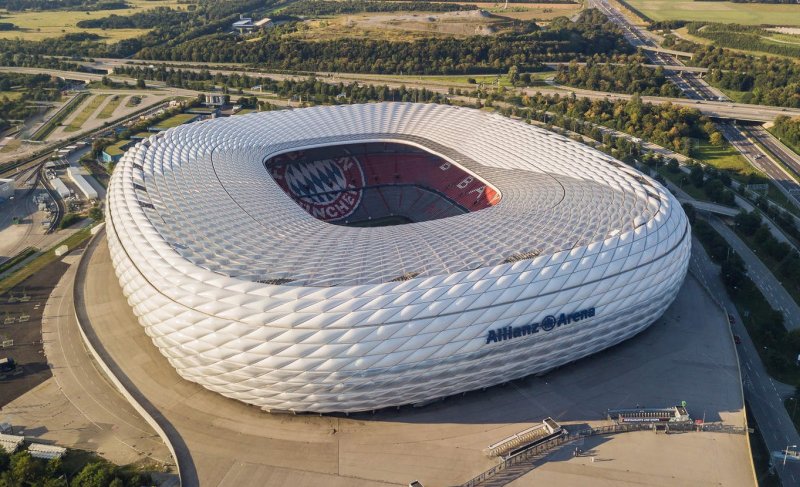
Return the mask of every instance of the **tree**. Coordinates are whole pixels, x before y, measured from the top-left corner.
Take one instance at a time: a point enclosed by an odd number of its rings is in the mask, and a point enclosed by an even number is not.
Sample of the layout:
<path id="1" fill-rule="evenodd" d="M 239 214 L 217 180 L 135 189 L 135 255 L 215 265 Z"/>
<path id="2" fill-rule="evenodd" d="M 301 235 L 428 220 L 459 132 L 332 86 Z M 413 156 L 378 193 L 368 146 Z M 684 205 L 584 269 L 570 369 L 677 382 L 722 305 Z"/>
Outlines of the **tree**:
<path id="1" fill-rule="evenodd" d="M 735 225 L 744 233 L 749 236 L 752 236 L 758 230 L 762 223 L 760 214 L 754 210 L 751 212 L 740 211 L 734 219 Z"/>
<path id="2" fill-rule="evenodd" d="M 704 182 L 705 174 L 703 169 L 701 165 L 697 164 L 692 164 L 690 170 L 689 179 L 692 185 L 699 188 L 703 186 Z"/>
<path id="3" fill-rule="evenodd" d="M 717 147 L 721 147 L 724 143 L 724 139 L 721 133 L 717 131 L 713 131 L 709 137 L 709 140 L 711 144 Z"/>
<path id="4" fill-rule="evenodd" d="M 136 80 L 136 88 L 139 89 L 144 89 L 146 88 L 146 84 L 144 79 L 140 78 Z"/>
<path id="5" fill-rule="evenodd" d="M 95 221 L 102 221 L 104 216 L 102 210 L 98 207 L 94 207 L 89 210 L 89 217 L 93 219 Z"/>
<path id="6" fill-rule="evenodd" d="M 515 65 L 513 65 L 509 68 L 508 73 L 508 77 L 511 84 L 515 84 L 518 80 L 519 74 L 519 68 Z"/>
<path id="7" fill-rule="evenodd" d="M 103 462 L 95 462 L 87 465 L 71 480 L 71 487 L 107 487 L 114 478 L 114 466 Z"/>

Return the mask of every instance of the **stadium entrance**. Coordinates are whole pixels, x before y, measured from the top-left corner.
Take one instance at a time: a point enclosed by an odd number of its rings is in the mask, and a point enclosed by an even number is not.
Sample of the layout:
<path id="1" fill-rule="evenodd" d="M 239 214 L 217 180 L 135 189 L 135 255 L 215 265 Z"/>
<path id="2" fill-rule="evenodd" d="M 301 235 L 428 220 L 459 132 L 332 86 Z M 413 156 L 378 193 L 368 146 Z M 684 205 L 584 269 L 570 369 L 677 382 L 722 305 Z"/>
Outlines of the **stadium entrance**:
<path id="1" fill-rule="evenodd" d="M 459 166 L 415 146 L 392 142 L 367 142 L 314 148 L 286 153 L 268 159 L 265 163 L 267 170 L 283 191 L 308 213 L 318 219 L 332 224 L 362 227 L 388 226 L 433 220 L 481 210 L 497 204 L 500 200 L 500 194 L 482 179 Z"/>

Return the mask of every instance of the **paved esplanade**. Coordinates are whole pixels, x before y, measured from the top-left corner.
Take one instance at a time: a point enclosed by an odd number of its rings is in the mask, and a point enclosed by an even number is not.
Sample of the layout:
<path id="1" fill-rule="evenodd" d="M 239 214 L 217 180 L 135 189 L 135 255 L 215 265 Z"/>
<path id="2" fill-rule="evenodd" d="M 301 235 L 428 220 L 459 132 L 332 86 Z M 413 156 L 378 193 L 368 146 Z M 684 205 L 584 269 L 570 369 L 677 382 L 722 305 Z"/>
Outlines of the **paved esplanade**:
<path id="1" fill-rule="evenodd" d="M 210 392 L 197 385 L 182 380 L 152 344 L 132 314 L 112 272 L 106 241 L 100 235 L 88 253 L 88 275 L 78 277 L 85 291 L 88 327 L 123 373 L 180 437 L 178 453 L 186 485 L 255 486 L 274 485 L 319 486 L 404 485 L 417 478 L 427 486 L 457 485 L 495 464 L 480 452 L 486 446 L 552 416 L 566 425 L 605 424 L 601 417 L 607 408 L 641 405 L 663 406 L 686 400 L 692 415 L 741 427 L 744 422 L 738 372 L 725 318 L 691 278 L 664 317 L 641 335 L 599 355 L 560 369 L 542 378 L 533 377 L 421 408 L 406 408 L 346 417 L 271 415 Z M 744 435 L 691 434 L 679 443 L 634 441 L 622 450 L 632 459 L 641 453 L 651 459 L 645 464 L 630 463 L 616 474 L 632 480 L 650 473 L 664 485 L 698 485 L 698 481 L 721 482 L 725 485 L 752 485 L 749 455 Z M 672 462 L 673 457 L 682 459 L 694 451 L 692 468 Z M 613 438 L 614 446 L 626 443 L 625 434 Z M 670 457 L 672 446 L 688 451 Z M 576 485 L 567 477 L 561 477 L 562 485 Z M 622 464 L 606 462 L 604 469 Z"/>

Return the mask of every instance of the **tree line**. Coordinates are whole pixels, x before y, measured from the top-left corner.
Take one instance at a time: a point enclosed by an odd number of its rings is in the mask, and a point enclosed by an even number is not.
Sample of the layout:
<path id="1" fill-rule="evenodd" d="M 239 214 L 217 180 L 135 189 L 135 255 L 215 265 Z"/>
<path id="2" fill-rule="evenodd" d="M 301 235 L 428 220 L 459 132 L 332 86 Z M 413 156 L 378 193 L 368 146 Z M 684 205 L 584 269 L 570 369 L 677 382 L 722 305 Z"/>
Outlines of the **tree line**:
<path id="1" fill-rule="evenodd" d="M 558 83 L 579 88 L 600 91 L 672 97 L 681 97 L 681 91 L 673 84 L 667 80 L 664 70 L 660 67 L 654 69 L 643 66 L 637 63 L 623 64 L 597 63 L 589 61 L 584 65 L 573 62 L 568 65 L 559 67 L 555 79 Z"/>
<path id="2" fill-rule="evenodd" d="M 770 131 L 784 143 L 800 154 L 800 118 L 795 118 L 793 119 L 787 116 L 780 116 L 775 119 L 774 124 Z"/>
<path id="3" fill-rule="evenodd" d="M 6 95 L 0 95 L 0 131 L 7 129 L 11 126 L 10 120 L 23 120 L 34 112 L 38 108 L 30 106 L 30 101 L 52 101 L 59 100 L 61 96 L 60 90 L 63 86 L 63 82 L 44 74 L 32 75 L 27 75 L 12 73 L 0 73 L 0 92 L 16 91 L 21 95 L 12 99 Z"/>
<path id="4" fill-rule="evenodd" d="M 144 485 L 150 485 L 152 481 L 149 475 L 138 473 L 127 467 L 118 467 L 105 461 L 94 461 L 87 464 L 76 472 L 67 468 L 61 459 L 46 460 L 33 458 L 27 450 L 9 454 L 0 446 L 0 485 L 9 487 L 18 486 L 65 487 L 138 487 Z"/>
<path id="5" fill-rule="evenodd" d="M 690 34 L 713 40 L 717 44 L 724 47 L 757 51 L 773 54 L 794 57 L 800 57 L 800 46 L 795 44 L 771 42 L 767 40 L 773 33 L 757 26 L 748 26 L 736 24 L 729 24 L 698 22 L 687 23 L 687 29 Z"/>
<path id="6" fill-rule="evenodd" d="M 123 9 L 131 7 L 125 1 L 109 0 L 0 0 L 0 7 L 9 11 L 42 10 L 79 10 L 84 11 Z"/>
<path id="7" fill-rule="evenodd" d="M 413 0 L 400 2 L 396 1 L 346 0 L 341 1 L 325 0 L 300 0 L 281 10 L 279 15 L 284 16 L 313 17 L 318 16 L 347 14 L 365 12 L 387 12 L 410 11 L 444 12 L 478 10 L 477 6 L 457 3 L 433 2 Z"/>
<path id="8" fill-rule="evenodd" d="M 425 74 L 491 73 L 506 72 L 513 65 L 524 71 L 535 70 L 543 62 L 586 58 L 596 54 L 631 53 L 632 49 L 625 41 L 617 27 L 596 10 L 590 10 L 582 13 L 575 23 L 564 17 L 556 19 L 546 28 L 539 28 L 532 22 L 521 25 L 518 32 L 493 36 L 473 36 L 461 39 L 452 37 L 428 38 L 407 42 L 354 38 L 344 42 L 337 40 L 303 41 L 290 35 L 297 30 L 297 23 L 291 23 L 271 29 L 261 37 L 244 44 L 229 36 L 219 34 L 196 39 L 173 46 L 161 45 L 145 48 L 138 52 L 137 58 L 171 61 L 187 61 L 208 63 L 225 62 L 248 63 L 271 69 L 311 71 Z"/>

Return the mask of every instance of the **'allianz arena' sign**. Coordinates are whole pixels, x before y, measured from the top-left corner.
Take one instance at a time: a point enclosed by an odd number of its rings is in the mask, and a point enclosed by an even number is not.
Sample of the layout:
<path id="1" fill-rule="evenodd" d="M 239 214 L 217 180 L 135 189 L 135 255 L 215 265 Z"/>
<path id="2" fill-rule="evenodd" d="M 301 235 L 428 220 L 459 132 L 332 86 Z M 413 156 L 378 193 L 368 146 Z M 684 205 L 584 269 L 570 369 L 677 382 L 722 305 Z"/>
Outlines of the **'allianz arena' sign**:
<path id="1" fill-rule="evenodd" d="M 540 323 L 536 323 L 515 327 L 509 326 L 489 331 L 486 340 L 486 344 L 538 333 L 540 330 L 548 332 L 562 325 L 573 323 L 588 318 L 595 317 L 595 308 L 593 307 L 570 313 L 562 313 L 557 316 L 551 315 L 547 315 Z"/>

